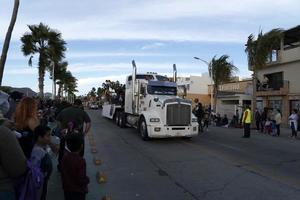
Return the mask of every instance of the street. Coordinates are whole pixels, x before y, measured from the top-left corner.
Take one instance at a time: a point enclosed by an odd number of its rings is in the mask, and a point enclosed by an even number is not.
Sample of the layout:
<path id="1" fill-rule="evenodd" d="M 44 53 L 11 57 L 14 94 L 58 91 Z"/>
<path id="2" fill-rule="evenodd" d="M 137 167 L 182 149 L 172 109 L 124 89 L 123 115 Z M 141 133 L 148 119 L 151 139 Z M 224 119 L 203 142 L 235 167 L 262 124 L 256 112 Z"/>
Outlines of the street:
<path id="1" fill-rule="evenodd" d="M 86 156 L 88 168 L 88 174 L 91 179 L 90 192 L 86 199 L 98 199 L 103 196 L 107 196 L 114 200 L 131 200 L 135 199 L 152 200 L 168 199 L 172 200 L 221 199 L 298 199 L 300 195 L 300 140 L 291 139 L 287 137 L 287 133 L 279 138 L 253 132 L 250 139 L 241 138 L 243 130 L 212 127 L 209 131 L 201 134 L 197 137 L 190 139 L 184 139 L 180 138 L 143 141 L 135 129 L 129 128 L 122 129 L 115 125 L 113 121 L 102 118 L 100 110 L 88 111 L 92 119 L 92 133 L 96 142 L 97 154 L 91 155 L 89 145 L 86 146 Z M 107 182 L 99 185 L 94 177 L 98 170 L 107 177 Z M 94 167 L 93 157 L 100 157 L 102 164 Z"/>

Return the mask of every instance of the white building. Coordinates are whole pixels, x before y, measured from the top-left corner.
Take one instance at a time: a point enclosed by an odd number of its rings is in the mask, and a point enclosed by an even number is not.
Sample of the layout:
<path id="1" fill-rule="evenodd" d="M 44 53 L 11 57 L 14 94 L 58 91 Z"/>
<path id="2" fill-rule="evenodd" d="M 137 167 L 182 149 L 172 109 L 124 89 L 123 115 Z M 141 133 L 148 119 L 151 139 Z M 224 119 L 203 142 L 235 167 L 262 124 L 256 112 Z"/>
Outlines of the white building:
<path id="1" fill-rule="evenodd" d="M 210 94 L 208 94 L 208 86 L 210 83 L 210 78 L 207 72 L 201 75 L 203 76 L 178 77 L 177 79 L 178 89 L 178 94 L 179 96 L 183 96 L 187 99 L 189 99 L 193 101 L 193 103 L 196 98 L 204 105 L 209 105 L 210 103 Z"/>

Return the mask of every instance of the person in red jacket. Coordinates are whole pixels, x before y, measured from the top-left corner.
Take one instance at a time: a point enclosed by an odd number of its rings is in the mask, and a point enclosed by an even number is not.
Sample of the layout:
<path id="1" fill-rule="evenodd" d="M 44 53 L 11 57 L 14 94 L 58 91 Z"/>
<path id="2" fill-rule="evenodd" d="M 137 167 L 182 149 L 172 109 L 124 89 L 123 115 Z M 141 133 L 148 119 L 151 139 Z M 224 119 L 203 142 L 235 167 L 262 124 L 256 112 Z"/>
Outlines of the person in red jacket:
<path id="1" fill-rule="evenodd" d="M 88 191 L 89 178 L 86 174 L 86 162 L 84 158 L 80 154 L 81 149 L 82 151 L 84 141 L 82 135 L 73 133 L 69 135 L 66 139 L 67 146 L 66 151 L 63 157 L 61 169 L 62 177 L 63 188 L 64 192 L 65 200 L 85 200 L 86 195 Z"/>

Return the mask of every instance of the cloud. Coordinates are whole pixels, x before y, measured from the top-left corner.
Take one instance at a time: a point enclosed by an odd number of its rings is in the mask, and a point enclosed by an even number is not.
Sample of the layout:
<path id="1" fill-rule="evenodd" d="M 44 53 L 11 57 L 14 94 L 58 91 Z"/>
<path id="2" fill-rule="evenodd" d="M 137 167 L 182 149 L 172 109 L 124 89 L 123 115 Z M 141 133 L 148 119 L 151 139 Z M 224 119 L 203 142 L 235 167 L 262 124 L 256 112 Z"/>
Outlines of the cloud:
<path id="1" fill-rule="evenodd" d="M 159 48 L 165 46 L 165 44 L 160 42 L 155 42 L 155 43 L 143 46 L 141 49 L 144 50 L 149 50 Z"/>
<path id="2" fill-rule="evenodd" d="M 73 52 L 71 51 L 67 53 L 67 58 L 82 58 L 101 57 L 139 57 L 158 56 L 173 56 L 169 54 L 158 53 L 154 53 L 136 52 L 94 52 L 96 51 L 90 52 L 83 51 L 77 52 Z"/>
<path id="3" fill-rule="evenodd" d="M 91 72 L 91 73 L 98 72 L 122 73 L 126 73 L 130 72 L 131 74 L 132 66 L 130 62 L 126 63 L 120 63 L 98 64 L 78 63 L 70 64 L 69 68 L 72 72 L 76 73 Z M 172 63 L 162 62 L 153 63 L 149 62 L 136 62 L 137 64 L 138 72 L 144 73 L 149 72 L 156 72 L 167 73 L 172 71 L 173 69 L 173 65 Z M 200 71 L 203 70 L 207 70 L 204 68 L 198 68 L 198 63 L 177 63 L 177 65 L 178 71 L 182 71 L 199 69 Z"/>
<path id="4" fill-rule="evenodd" d="M 29 67 L 27 68 L 20 68 L 16 69 L 18 68 L 10 69 L 5 69 L 5 72 L 3 72 L 7 75 L 37 75 L 38 71 L 37 68 L 32 68 L 34 67 L 30 68 Z"/>
<path id="5" fill-rule="evenodd" d="M 300 2 L 297 0 L 265 0 L 263 3 L 259 0 L 229 0 L 221 4 L 219 0 L 202 1 L 196 0 L 158 0 L 146 1 L 124 0 L 115 1 L 91 0 L 85 3 L 78 0 L 73 1 L 69 0 L 64 1 L 54 0 L 46 3 L 45 1 L 37 2 L 30 0 L 25 4 L 20 7 L 18 20 L 14 32 L 13 37 L 16 41 L 27 29 L 26 24 L 33 24 L 42 21 L 54 28 L 56 28 L 62 32 L 65 39 L 103 40 L 108 39 L 115 39 L 130 40 L 139 39 L 143 40 L 182 41 L 201 41 L 224 42 L 235 42 L 242 43 L 249 34 L 256 31 L 260 25 L 267 29 L 273 28 L 279 26 L 288 26 L 296 25 L 297 20 L 300 16 L 299 11 Z M 4 31 L 8 25 L 11 9 L 7 2 L 0 0 L 1 5 L 6 5 L 0 9 L 1 16 L 0 26 Z M 2 39 L 5 33 L 3 30 L 0 34 Z M 58 10 L 56 5 L 60 5 Z M 280 15 L 273 14 L 280 13 Z"/>

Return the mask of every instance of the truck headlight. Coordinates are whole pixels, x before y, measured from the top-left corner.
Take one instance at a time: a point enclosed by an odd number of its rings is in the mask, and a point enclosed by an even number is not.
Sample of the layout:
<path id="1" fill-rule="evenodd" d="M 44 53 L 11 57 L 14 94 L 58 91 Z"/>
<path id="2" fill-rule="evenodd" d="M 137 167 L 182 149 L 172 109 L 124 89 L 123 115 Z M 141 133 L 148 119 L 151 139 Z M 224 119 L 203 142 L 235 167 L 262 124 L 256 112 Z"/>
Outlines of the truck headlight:
<path id="1" fill-rule="evenodd" d="M 150 122 L 160 122 L 160 119 L 158 118 L 150 118 Z"/>
<path id="2" fill-rule="evenodd" d="M 198 122 L 197 118 L 192 118 L 192 122 Z"/>

